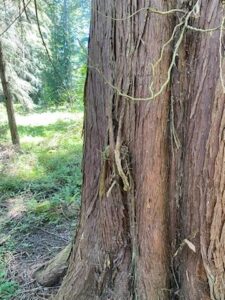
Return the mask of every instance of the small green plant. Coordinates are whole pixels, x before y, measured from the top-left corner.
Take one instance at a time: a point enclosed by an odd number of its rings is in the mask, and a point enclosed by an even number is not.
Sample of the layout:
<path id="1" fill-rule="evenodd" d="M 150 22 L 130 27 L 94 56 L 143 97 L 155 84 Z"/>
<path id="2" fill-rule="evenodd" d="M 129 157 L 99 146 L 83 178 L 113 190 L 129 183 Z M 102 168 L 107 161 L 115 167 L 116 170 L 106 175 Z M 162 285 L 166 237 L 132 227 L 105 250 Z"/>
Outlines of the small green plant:
<path id="1" fill-rule="evenodd" d="M 0 299 L 7 300 L 13 299 L 12 298 L 14 295 L 15 297 L 16 292 L 18 289 L 18 284 L 14 281 L 9 280 L 7 277 L 5 266 L 3 263 L 0 263 Z"/>

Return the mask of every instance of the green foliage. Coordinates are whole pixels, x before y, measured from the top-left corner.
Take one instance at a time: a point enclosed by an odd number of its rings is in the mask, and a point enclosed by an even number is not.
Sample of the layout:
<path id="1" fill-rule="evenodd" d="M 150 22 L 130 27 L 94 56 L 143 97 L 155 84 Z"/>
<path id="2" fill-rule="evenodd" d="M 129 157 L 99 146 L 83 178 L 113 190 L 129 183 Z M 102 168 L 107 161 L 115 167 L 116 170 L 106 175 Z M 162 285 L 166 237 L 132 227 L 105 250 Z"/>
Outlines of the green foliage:
<path id="1" fill-rule="evenodd" d="M 43 103 L 60 105 L 64 103 L 77 104 L 77 107 L 81 106 L 83 98 L 83 89 L 86 72 L 86 52 L 88 31 L 89 15 L 89 1 L 53 0 L 48 11 L 49 17 L 52 21 L 51 32 L 51 38 L 49 44 L 51 55 L 51 63 L 48 63 L 48 67 L 43 72 L 43 86 L 42 101 Z M 84 3 L 86 3 L 85 10 L 83 7 Z"/>
<path id="2" fill-rule="evenodd" d="M 0 292 L 0 299 L 8 300 L 13 298 L 14 295 L 15 297 L 16 292 L 18 289 L 18 284 L 14 281 L 9 279 L 7 275 L 6 263 L 7 259 L 5 258 L 5 254 L 3 250 L 1 248 L 0 251 Z"/>
<path id="3" fill-rule="evenodd" d="M 18 288 L 18 284 L 15 282 L 8 279 L 7 276 L 6 268 L 4 263 L 0 261 L 0 299 L 8 300 L 12 299 L 12 298 L 15 294 Z"/>
<path id="4" fill-rule="evenodd" d="M 76 109 L 81 110 L 83 110 L 83 102 L 84 84 L 86 78 L 87 68 L 87 66 L 85 65 L 83 65 L 75 71 L 75 76 L 74 74 L 75 82 L 75 90 L 74 90 Z"/>
<path id="5" fill-rule="evenodd" d="M 90 0 L 48 0 L 50 1 L 41 0 L 37 1 L 40 27 L 46 46 L 45 48 L 38 29 L 34 5 L 33 1 L 27 1 L 28 4 L 25 11 L 21 0 L 5 0 L 0 2 L 0 36 L 3 47 L 4 55 L 7 65 L 7 76 L 10 83 L 11 90 L 15 100 L 20 102 L 28 109 L 34 109 L 34 103 L 47 106 L 60 105 L 67 103 L 71 106 L 75 104 L 76 108 L 82 109 L 83 93 L 83 87 L 86 74 L 86 61 L 87 55 L 86 51 L 87 45 L 89 26 L 90 4 Z M 1 86 L 0 87 L 0 100 L 3 100 Z M 12 22 L 18 17 L 16 21 Z"/>
<path id="6" fill-rule="evenodd" d="M 33 109 L 33 100 L 38 97 L 38 94 L 41 87 L 41 70 L 43 63 L 39 58 L 44 53 L 44 49 L 37 27 L 33 1 L 30 2 L 26 9 L 26 14 L 22 12 L 24 8 L 21 4 L 23 2 L 11 0 L 7 0 L 3 1 L 0 1 L 0 36 L 3 47 L 3 53 L 6 63 L 6 69 L 7 75 L 10 85 L 11 91 L 15 99 L 24 105 L 28 109 Z M 44 11 L 46 7 L 45 1 L 40 0 L 39 3 L 43 10 L 39 10 L 42 32 L 48 37 L 49 32 L 47 26 L 51 23 Z M 0 96 L 2 93 L 0 84 L 0 86 Z M 13 23 L 13 22 L 17 16 L 17 20 Z"/>

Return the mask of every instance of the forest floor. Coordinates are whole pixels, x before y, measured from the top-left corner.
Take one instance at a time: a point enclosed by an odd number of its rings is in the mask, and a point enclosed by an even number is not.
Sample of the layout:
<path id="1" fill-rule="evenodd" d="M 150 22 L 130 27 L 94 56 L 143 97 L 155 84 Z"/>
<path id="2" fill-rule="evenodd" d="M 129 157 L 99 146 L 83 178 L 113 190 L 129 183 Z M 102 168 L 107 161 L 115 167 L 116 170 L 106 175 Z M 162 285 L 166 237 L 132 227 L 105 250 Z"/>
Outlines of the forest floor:
<path id="1" fill-rule="evenodd" d="M 44 288 L 36 283 L 32 276 L 33 272 L 40 266 L 51 258 L 69 243 L 74 232 L 78 219 L 80 200 L 81 175 L 82 139 L 82 124 L 83 114 L 79 112 L 53 111 L 49 112 L 38 112 L 26 114 L 20 112 L 16 114 L 21 143 L 21 150 L 17 151 L 11 145 L 4 106 L 0 106 L 0 299 L 7 300 L 11 299 L 26 300 L 47 299 L 56 292 L 57 288 Z"/>

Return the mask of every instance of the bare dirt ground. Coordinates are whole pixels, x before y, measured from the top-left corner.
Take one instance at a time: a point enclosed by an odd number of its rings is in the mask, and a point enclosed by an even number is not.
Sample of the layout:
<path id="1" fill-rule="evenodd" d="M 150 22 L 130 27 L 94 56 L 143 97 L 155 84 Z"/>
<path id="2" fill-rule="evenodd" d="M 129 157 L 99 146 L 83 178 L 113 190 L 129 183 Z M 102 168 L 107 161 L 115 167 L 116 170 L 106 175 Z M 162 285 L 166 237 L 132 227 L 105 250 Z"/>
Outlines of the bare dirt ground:
<path id="1" fill-rule="evenodd" d="M 25 223 L 27 218 L 23 216 L 26 212 L 26 208 L 25 204 L 31 196 L 25 194 L 21 196 L 8 199 L 1 205 L 0 203 L 0 224 L 3 219 L 5 223 L 8 218 L 9 225 L 7 229 L 6 225 L 0 235 L 0 247 L 4 245 L 10 237 L 14 241 L 12 246 L 8 245 L 4 253 L 4 259 L 7 263 L 7 280 L 19 283 L 19 289 L 15 296 L 9 299 L 22 300 L 29 300 L 48 299 L 56 293 L 58 289 L 58 286 L 52 287 L 44 287 L 39 285 L 32 276 L 34 271 L 52 258 L 69 243 L 74 233 L 75 224 L 71 219 L 71 210 L 74 210 L 74 218 L 76 218 L 79 213 L 77 207 L 71 207 L 70 211 L 64 211 L 63 213 L 64 217 L 59 224 L 54 225 L 48 223 L 44 224 L 42 223 L 32 224 L 32 226 L 27 228 Z M 23 227 L 21 234 L 14 229 L 17 227 Z"/>
<path id="2" fill-rule="evenodd" d="M 23 195 L 23 196 L 11 198 L 6 201 L 7 205 L 0 205 L 0 220 L 4 218 L 8 218 L 9 226 L 4 228 L 1 232 L 0 239 L 0 247 L 4 245 L 10 237 L 13 241 L 13 246 L 8 245 L 4 254 L 4 259 L 7 263 L 7 280 L 19 283 L 19 289 L 15 296 L 10 299 L 19 300 L 29 300 L 48 299 L 56 293 L 58 289 L 58 286 L 48 288 L 39 285 L 32 276 L 34 271 L 53 257 L 69 243 L 74 233 L 75 224 L 71 219 L 71 210 L 74 210 L 74 217 L 77 217 L 78 211 L 75 207 L 70 207 L 70 212 L 66 211 L 63 212 L 64 217 L 60 223 L 55 225 L 46 223 L 47 224 L 32 224 L 32 226 L 27 228 L 26 227 L 24 213 L 26 213 L 26 208 L 24 204 L 30 197 L 30 195 Z M 24 225 L 24 227 L 20 235 L 18 231 L 15 231 L 15 227 L 20 227 Z"/>
<path id="3" fill-rule="evenodd" d="M 19 283 L 20 289 L 13 299 L 20 300 L 25 300 L 48 299 L 57 292 L 58 287 L 47 288 L 40 285 L 36 282 L 32 276 L 35 270 L 53 257 L 70 242 L 71 232 L 68 231 L 70 224 L 65 222 L 59 226 L 45 226 L 42 228 L 38 227 L 25 235 L 20 237 L 16 241 L 16 247 L 13 252 L 9 254 L 8 263 L 8 276 L 10 279 Z"/>

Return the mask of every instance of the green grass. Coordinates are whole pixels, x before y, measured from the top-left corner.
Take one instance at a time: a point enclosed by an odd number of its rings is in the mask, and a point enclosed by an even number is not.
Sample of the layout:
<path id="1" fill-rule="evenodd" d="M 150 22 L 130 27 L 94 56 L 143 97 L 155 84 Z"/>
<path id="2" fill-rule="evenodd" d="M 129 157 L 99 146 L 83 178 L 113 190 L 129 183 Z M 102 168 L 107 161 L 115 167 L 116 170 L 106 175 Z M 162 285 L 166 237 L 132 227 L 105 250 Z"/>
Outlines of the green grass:
<path id="1" fill-rule="evenodd" d="M 2 261 L 0 261 L 0 299 L 9 300 L 13 297 L 18 289 L 18 284 L 14 281 L 7 278 L 6 266 L 4 262 Z"/>
<path id="2" fill-rule="evenodd" d="M 44 201 L 49 201 L 50 206 L 65 203 L 70 203 L 74 201 L 79 201 L 80 197 L 81 179 L 82 136 L 81 138 L 82 128 L 82 114 L 75 112 L 72 116 L 75 120 L 71 120 L 71 115 L 63 120 L 54 119 L 54 112 L 50 112 L 43 114 L 34 114 L 34 121 L 32 121 L 32 116 L 28 115 L 29 120 L 26 125 L 27 118 L 18 121 L 18 127 L 21 143 L 21 152 L 11 154 L 7 160 L 0 160 L 0 203 L 11 197 L 26 193 L 32 194 L 32 201 L 38 203 Z M 0 144 L 7 152 L 7 147 L 10 147 L 10 138 L 7 123 L 0 123 Z M 46 122 L 46 118 L 50 120 L 49 124 L 39 125 Z M 0 115 L 4 113 L 3 107 L 0 107 Z"/>
<path id="3" fill-rule="evenodd" d="M 0 201 L 15 194 L 26 192 L 31 192 L 37 200 L 44 199 L 49 199 L 51 203 L 79 200 L 81 183 L 81 173 L 80 168 L 82 152 L 82 141 L 81 137 L 82 125 L 82 120 L 79 115 L 78 121 L 66 120 L 68 121 L 58 121 L 52 124 L 41 126 L 18 126 L 21 142 L 21 153 L 17 153 L 8 161 L 0 162 L 1 177 L 0 178 L 0 190 L 1 192 Z M 0 139 L 0 144 L 10 144 L 9 132 L 6 124 L 1 124 L 0 129 L 1 134 Z"/>
<path id="4" fill-rule="evenodd" d="M 40 111 L 34 114 L 23 114 L 17 115 L 18 123 L 18 127 L 21 143 L 21 152 L 15 152 L 12 147 L 8 128 L 5 117 L 5 109 L 0 104 L 0 243 L 3 236 L 8 236 L 7 241 L 1 246 L 0 261 L 0 299 L 11 299 L 18 289 L 18 284 L 7 277 L 7 263 L 4 258 L 6 251 L 14 251 L 16 238 L 24 235 L 33 229 L 46 224 L 59 224 L 64 221 L 64 218 L 70 218 L 72 224 L 75 214 L 70 215 L 72 208 L 79 208 L 82 176 L 81 175 L 82 143 L 82 113 L 70 113 L 67 119 L 67 113 L 59 118 L 56 111 L 46 112 Z M 1 156 L 2 152 L 6 153 L 5 157 Z M 65 211 L 69 212 L 65 217 Z"/>
<path id="5" fill-rule="evenodd" d="M 5 272 L 5 271 L 0 272 L 0 298 L 6 300 L 10 300 L 15 295 L 17 290 L 18 290 L 18 284 L 14 281 L 7 280 L 7 278 Z M 0 268 L 2 269 L 2 267 L 0 264 Z"/>

